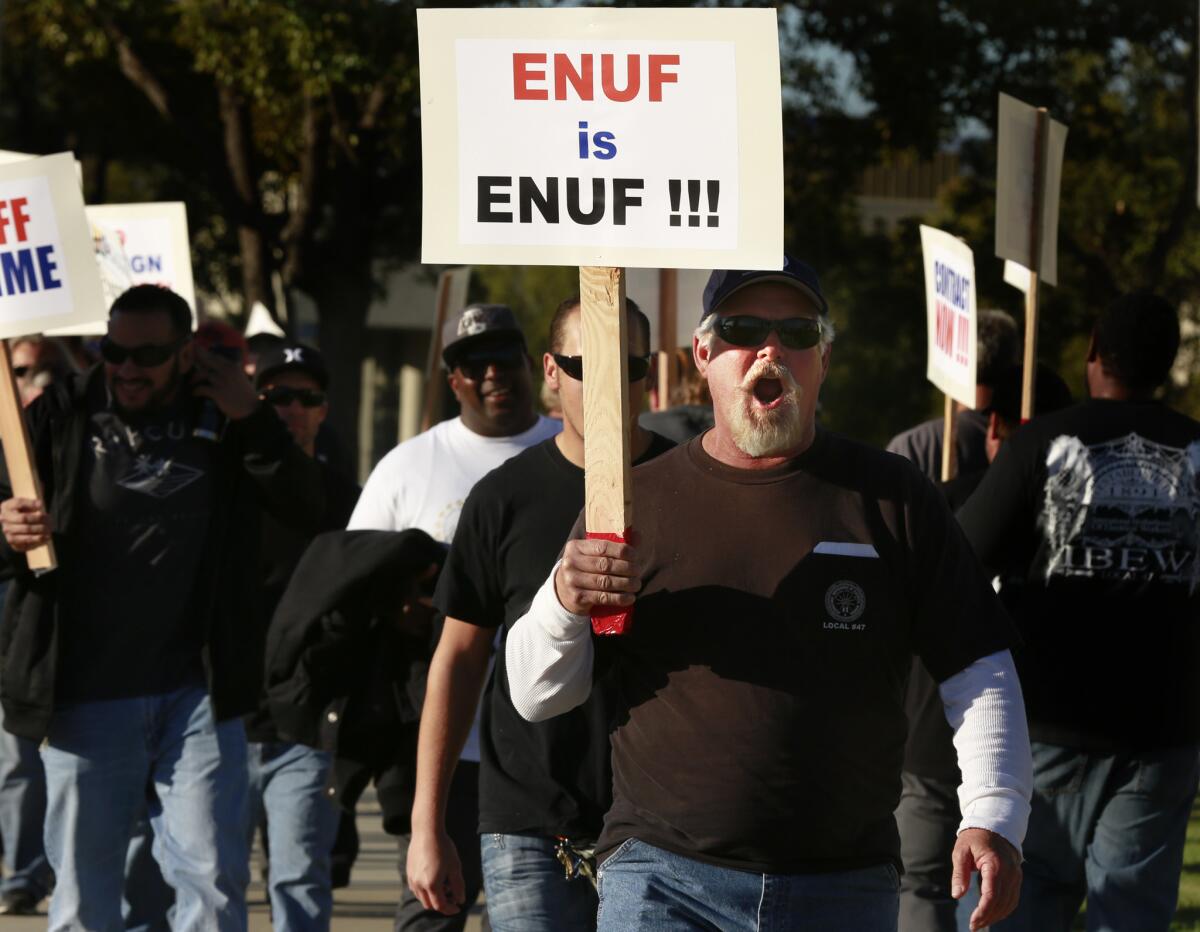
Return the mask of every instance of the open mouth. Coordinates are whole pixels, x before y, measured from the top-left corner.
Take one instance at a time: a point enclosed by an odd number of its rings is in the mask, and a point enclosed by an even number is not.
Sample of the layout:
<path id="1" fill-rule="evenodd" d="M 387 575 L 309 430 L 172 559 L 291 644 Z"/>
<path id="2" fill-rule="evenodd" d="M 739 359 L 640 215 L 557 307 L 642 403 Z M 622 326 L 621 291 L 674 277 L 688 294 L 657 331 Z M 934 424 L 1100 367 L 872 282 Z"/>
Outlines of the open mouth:
<path id="1" fill-rule="evenodd" d="M 771 408 L 776 406 L 781 402 L 784 395 L 784 388 L 781 379 L 770 377 L 762 377 L 753 384 L 752 393 L 755 400 L 762 408 Z"/>

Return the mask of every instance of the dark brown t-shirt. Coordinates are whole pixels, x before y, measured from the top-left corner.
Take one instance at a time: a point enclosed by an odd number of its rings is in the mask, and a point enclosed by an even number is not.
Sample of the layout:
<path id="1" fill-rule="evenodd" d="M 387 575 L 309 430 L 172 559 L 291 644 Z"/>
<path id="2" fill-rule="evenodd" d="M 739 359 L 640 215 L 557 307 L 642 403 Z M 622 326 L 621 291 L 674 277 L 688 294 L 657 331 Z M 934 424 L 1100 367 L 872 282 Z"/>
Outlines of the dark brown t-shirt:
<path id="1" fill-rule="evenodd" d="M 707 862 L 741 869 L 784 873 L 839 870 L 900 860 L 894 819 L 906 730 L 903 696 L 914 652 L 940 681 L 1013 641 L 1012 628 L 938 491 L 911 463 L 821 431 L 809 450 L 783 467 L 767 471 L 733 470 L 706 455 L 700 438 L 634 470 L 635 538 L 645 582 L 627 635 L 597 639 L 597 669 L 615 664 L 620 700 L 613 733 L 614 800 L 599 846 L 604 853 L 630 837 Z"/>

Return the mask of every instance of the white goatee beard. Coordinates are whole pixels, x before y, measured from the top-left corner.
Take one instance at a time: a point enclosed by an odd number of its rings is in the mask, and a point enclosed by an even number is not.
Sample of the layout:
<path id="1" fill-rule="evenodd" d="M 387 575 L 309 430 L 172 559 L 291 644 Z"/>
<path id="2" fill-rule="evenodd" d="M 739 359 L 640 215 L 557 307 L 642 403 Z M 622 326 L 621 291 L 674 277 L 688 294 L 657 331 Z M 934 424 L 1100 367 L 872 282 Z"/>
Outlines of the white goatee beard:
<path id="1" fill-rule="evenodd" d="M 736 446 L 749 457 L 758 458 L 781 455 L 793 450 L 800 445 L 804 434 L 804 425 L 799 404 L 803 391 L 786 367 L 778 363 L 762 359 L 753 364 L 726 408 L 730 421 L 730 434 Z M 782 400 L 777 407 L 764 411 L 756 407 L 753 394 L 754 384 L 763 377 L 779 379 L 783 387 Z"/>

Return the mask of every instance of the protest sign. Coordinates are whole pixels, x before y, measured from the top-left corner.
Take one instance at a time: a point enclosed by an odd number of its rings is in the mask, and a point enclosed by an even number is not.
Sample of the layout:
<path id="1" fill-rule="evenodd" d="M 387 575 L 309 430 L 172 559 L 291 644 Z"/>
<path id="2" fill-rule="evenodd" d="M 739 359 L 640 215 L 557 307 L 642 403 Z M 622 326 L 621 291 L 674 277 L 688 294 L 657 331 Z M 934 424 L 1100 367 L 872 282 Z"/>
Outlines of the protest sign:
<path id="1" fill-rule="evenodd" d="M 181 202 L 150 202 L 129 204 L 91 205 L 86 208 L 96 260 L 99 267 L 106 308 L 127 288 L 142 284 L 152 284 L 169 288 L 184 298 L 192 309 L 194 325 L 196 319 L 195 294 L 185 205 Z M 55 329 L 52 336 L 103 334 L 106 322 L 101 319 L 86 325 Z"/>
<path id="2" fill-rule="evenodd" d="M 67 153 L 40 158 L 15 161 L 0 165 L 0 339 L 41 332 L 54 327 L 86 323 L 104 317 L 105 310 L 98 270 L 92 252 L 92 243 L 72 156 Z"/>
<path id="3" fill-rule="evenodd" d="M 423 182 L 423 263 L 577 265 L 580 269 L 582 351 L 589 374 L 584 382 L 585 508 L 588 537 L 624 541 L 632 523 L 624 267 L 781 269 L 783 262 L 782 120 L 776 13 L 769 9 L 554 9 L 418 10 L 421 75 Z M 621 633 L 630 613 L 595 611 L 592 618 L 596 633 Z"/>
<path id="4" fill-rule="evenodd" d="M 0 340 L 43 331 L 52 326 L 84 323 L 103 316 L 105 309 L 74 159 L 69 153 L 42 158 L 9 160 L 0 165 Z M 7 342 L 0 344 L 0 437 L 14 497 L 37 499 L 43 498 L 16 387 Z M 27 552 L 26 559 L 29 567 L 43 572 L 56 566 L 51 544 Z"/>
<path id="5" fill-rule="evenodd" d="M 1009 259 L 1035 271 L 1039 278 L 1051 285 L 1057 284 L 1057 236 L 1061 178 L 1067 128 L 1053 119 L 1045 118 L 1045 136 L 1038 147 L 1038 110 L 1006 94 L 999 94 L 999 108 L 995 248 L 997 257 Z M 1037 226 L 1039 245 L 1036 261 L 1032 255 L 1031 232 L 1036 214 L 1040 219 Z M 1035 210 L 1035 189 L 1040 182 L 1042 192 L 1040 210 Z M 1040 148 L 1043 171 L 1036 172 Z"/>
<path id="6" fill-rule="evenodd" d="M 421 431 L 428 430 L 435 422 L 435 418 L 441 410 L 445 380 L 441 366 L 442 332 L 445 321 L 460 313 L 466 305 L 471 272 L 471 268 L 467 266 L 447 269 L 440 273 L 435 294 L 434 319 L 426 365 L 425 384 L 422 408 Z"/>
<path id="7" fill-rule="evenodd" d="M 954 400 L 971 409 L 976 405 L 977 322 L 973 254 L 967 245 L 948 233 L 923 225 L 920 229 L 922 243 L 927 311 L 927 378 L 946 394 L 942 473 L 943 481 L 954 475 Z"/>
<path id="8" fill-rule="evenodd" d="M 1030 286 L 1030 273 L 1029 269 L 1011 260 L 1004 260 L 1003 280 L 1023 293 L 1028 293 Z"/>
<path id="9" fill-rule="evenodd" d="M 703 268 L 779 268 L 782 255 L 782 134 L 777 30 L 774 10 L 574 9 L 418 10 L 422 89 L 423 183 L 423 262 Z"/>

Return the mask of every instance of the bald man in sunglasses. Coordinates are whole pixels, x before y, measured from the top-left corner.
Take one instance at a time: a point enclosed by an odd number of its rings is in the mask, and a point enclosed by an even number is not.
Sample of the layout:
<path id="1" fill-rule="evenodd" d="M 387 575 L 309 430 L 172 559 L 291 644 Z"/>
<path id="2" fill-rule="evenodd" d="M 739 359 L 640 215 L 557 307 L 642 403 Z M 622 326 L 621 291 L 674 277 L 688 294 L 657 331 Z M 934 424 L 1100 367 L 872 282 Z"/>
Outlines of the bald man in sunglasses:
<path id="1" fill-rule="evenodd" d="M 584 540 L 579 520 L 560 560 L 506 640 L 506 661 L 513 705 L 529 721 L 546 721 L 585 702 L 598 676 L 614 676 L 619 699 L 612 732 L 613 802 L 600 837 L 600 931 L 695 928 L 894 932 L 898 922 L 899 841 L 894 819 L 905 739 L 904 688 L 914 653 L 936 677 L 959 753 L 963 818 L 955 851 L 955 894 L 961 896 L 973 869 L 982 874 L 983 896 L 970 922 L 979 929 L 1015 908 L 1020 887 L 1020 848 L 1029 812 L 1031 765 L 1023 705 L 1009 650 L 1013 628 L 938 492 L 909 462 L 829 433 L 814 423 L 818 392 L 828 370 L 833 332 L 817 277 L 810 267 L 789 257 L 779 271 L 716 271 L 710 277 L 692 352 L 714 398 L 715 428 L 635 471 L 633 545 Z M 588 613 L 599 606 L 633 606 L 632 625 L 623 636 L 596 637 Z"/>
<path id="2" fill-rule="evenodd" d="M 26 412 L 45 502 L 11 498 L 6 486 L 0 493 L 4 559 L 16 573 L 0 635 L 5 657 L 0 692 L 7 730 L 42 743 L 47 785 L 46 851 L 57 878 L 48 916 L 50 929 L 121 929 L 125 855 L 135 818 L 149 807 L 155 860 L 175 894 L 174 929 L 245 930 L 249 870 L 245 828 L 247 793 L 246 737 L 240 716 L 256 707 L 263 666 L 258 570 L 258 514 L 263 508 L 282 520 L 303 524 L 324 506 L 319 469 L 295 444 L 273 410 L 259 400 L 239 366 L 193 344 L 191 311 L 184 299 L 165 288 L 145 284 L 126 291 L 114 301 L 101 347 L 103 362 L 87 373 L 50 387 Z M 30 572 L 22 554 L 53 539 L 60 566 L 42 575 Z M 223 414 L 224 426 L 214 439 L 196 435 L 202 403 L 211 402 Z"/>

